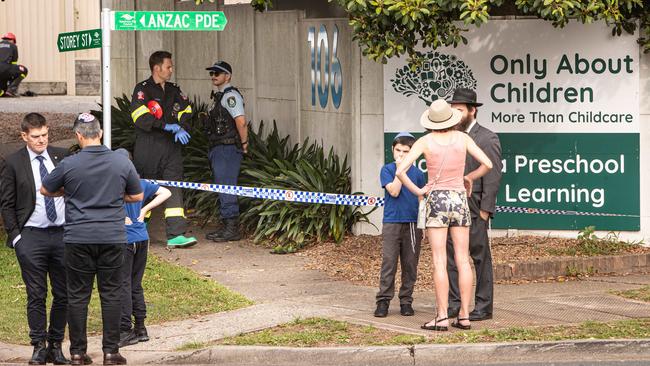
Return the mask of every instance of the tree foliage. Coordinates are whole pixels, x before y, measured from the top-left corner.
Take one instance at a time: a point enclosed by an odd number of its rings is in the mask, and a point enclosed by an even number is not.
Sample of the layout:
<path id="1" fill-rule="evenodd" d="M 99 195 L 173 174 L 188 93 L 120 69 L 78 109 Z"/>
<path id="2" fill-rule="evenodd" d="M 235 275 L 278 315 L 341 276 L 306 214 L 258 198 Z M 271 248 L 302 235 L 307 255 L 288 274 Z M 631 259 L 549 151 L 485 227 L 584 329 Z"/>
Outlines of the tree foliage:
<path id="1" fill-rule="evenodd" d="M 513 6 L 513 1 L 507 3 L 503 0 L 327 0 L 337 4 L 348 12 L 354 36 L 366 56 L 375 61 L 385 62 L 389 58 L 406 54 L 410 63 L 418 64 L 423 55 L 416 50 L 420 47 L 434 49 L 443 46 L 455 46 L 468 43 L 463 34 L 471 26 L 479 27 L 488 21 L 494 10 L 505 5 Z M 610 26 L 613 35 L 632 34 L 640 27 L 639 44 L 644 52 L 650 52 L 650 0 L 514 0 L 514 5 L 519 15 L 534 16 L 549 21 L 556 27 L 563 27 L 571 20 L 587 24 L 602 20 Z M 272 7 L 272 0 L 251 0 L 251 5 L 260 12 Z M 205 0 L 195 0 L 198 4 Z"/>
<path id="2" fill-rule="evenodd" d="M 409 62 L 416 63 L 423 57 L 417 50 L 418 46 L 434 49 L 441 46 L 455 46 L 468 43 L 463 34 L 471 26 L 479 27 L 488 21 L 491 13 L 497 8 L 505 5 L 503 0 L 333 0 L 348 12 L 355 39 L 359 42 L 365 55 L 374 60 L 385 62 L 388 58 L 405 54 L 409 55 Z M 650 0 L 515 0 L 514 4 L 518 12 L 523 15 L 531 15 L 549 21 L 556 27 L 563 27 L 571 20 L 587 24 L 603 20 L 612 28 L 612 34 L 619 36 L 625 32 L 633 34 L 639 25 L 641 29 L 640 43 L 645 53 L 650 51 Z"/>

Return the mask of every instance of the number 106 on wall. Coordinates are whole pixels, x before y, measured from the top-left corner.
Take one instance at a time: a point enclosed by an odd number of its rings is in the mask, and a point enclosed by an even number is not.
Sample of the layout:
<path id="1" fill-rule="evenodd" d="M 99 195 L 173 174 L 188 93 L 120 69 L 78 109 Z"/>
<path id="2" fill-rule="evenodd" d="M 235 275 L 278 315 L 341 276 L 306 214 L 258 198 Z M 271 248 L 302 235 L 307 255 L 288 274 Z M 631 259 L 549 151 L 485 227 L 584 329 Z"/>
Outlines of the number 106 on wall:
<path id="1" fill-rule="evenodd" d="M 317 94 L 320 107 L 323 108 L 327 107 L 330 92 L 331 92 L 333 105 L 337 110 L 340 106 L 342 94 L 342 71 L 340 62 L 337 56 L 339 28 L 334 24 L 332 44 L 332 52 L 330 52 L 327 29 L 325 25 L 321 25 L 317 37 L 315 27 L 309 27 L 308 38 L 311 60 L 311 96 L 312 106 L 316 106 L 316 96 Z"/>

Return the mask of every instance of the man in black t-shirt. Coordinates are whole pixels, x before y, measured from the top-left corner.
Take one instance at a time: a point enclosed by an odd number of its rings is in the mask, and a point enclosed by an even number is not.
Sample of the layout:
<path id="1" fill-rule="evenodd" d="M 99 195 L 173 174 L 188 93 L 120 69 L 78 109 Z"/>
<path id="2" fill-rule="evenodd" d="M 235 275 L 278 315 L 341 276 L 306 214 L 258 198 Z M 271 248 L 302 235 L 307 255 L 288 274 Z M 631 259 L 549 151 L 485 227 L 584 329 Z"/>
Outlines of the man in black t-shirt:
<path id="1" fill-rule="evenodd" d="M 103 340 L 104 364 L 117 365 L 126 364 L 126 359 L 120 355 L 119 348 L 121 304 L 120 299 L 121 274 L 120 270 L 123 260 L 123 249 L 126 242 L 124 202 L 135 202 L 144 199 L 138 175 L 133 165 L 128 158 L 113 152 L 101 144 L 102 131 L 95 117 L 87 113 L 82 113 L 75 122 L 73 128 L 82 150 L 77 154 L 64 159 L 42 182 L 41 193 L 46 196 L 58 196 L 65 195 L 66 201 L 64 237 L 68 300 L 68 317 L 71 360 L 72 364 L 89 364 L 93 361 L 87 356 L 87 341 L 86 328 L 88 305 L 91 295 L 95 275 L 100 295 L 103 325 Z"/>

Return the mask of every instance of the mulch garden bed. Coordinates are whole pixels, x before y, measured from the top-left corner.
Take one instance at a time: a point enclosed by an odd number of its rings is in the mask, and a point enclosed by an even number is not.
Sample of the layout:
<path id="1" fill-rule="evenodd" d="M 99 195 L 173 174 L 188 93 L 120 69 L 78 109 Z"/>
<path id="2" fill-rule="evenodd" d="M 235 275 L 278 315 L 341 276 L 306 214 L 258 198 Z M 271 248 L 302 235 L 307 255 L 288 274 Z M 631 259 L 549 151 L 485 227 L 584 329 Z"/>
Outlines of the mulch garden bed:
<path id="1" fill-rule="evenodd" d="M 49 141 L 52 142 L 74 138 L 72 131 L 73 124 L 76 114 L 72 113 L 40 113 L 45 117 L 50 127 L 49 132 Z M 20 125 L 22 120 L 26 113 L 2 113 L 0 117 L 0 144 L 23 142 L 20 133 Z"/>
<path id="2" fill-rule="evenodd" d="M 382 257 L 382 241 L 380 236 L 361 235 L 361 236 L 347 236 L 341 244 L 326 242 L 311 246 L 296 254 L 309 258 L 307 268 L 321 270 L 333 278 L 367 286 L 377 286 Z M 533 236 L 509 237 L 492 238 L 491 246 L 494 264 L 541 261 L 559 257 L 556 253 L 578 246 L 579 240 Z M 433 280 L 430 245 L 423 241 L 418 270 L 417 285 L 419 289 L 433 290 Z M 617 254 L 649 253 L 650 248 L 637 245 L 623 245 Z M 561 277 L 547 280 L 567 280 L 566 276 Z M 516 281 L 519 282 L 543 282 L 542 279 L 537 281 Z M 399 283 L 399 274 L 396 279 Z M 575 256 L 586 256 L 578 254 Z"/>

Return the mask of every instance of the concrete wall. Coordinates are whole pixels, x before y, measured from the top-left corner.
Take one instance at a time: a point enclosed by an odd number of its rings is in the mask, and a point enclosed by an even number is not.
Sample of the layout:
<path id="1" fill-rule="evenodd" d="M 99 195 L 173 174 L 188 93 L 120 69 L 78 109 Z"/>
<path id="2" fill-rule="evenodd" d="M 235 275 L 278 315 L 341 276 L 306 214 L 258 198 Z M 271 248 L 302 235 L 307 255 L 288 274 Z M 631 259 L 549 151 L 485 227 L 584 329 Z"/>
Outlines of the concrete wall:
<path id="1" fill-rule="evenodd" d="M 347 85 L 348 79 L 344 81 L 345 89 L 341 105 L 336 109 L 330 103 L 325 109 L 311 105 L 310 90 L 304 90 L 310 86 L 310 57 L 307 35 L 309 27 L 319 28 L 321 24 L 327 25 L 331 46 L 334 24 L 339 27 L 338 46 L 343 74 L 349 78 L 352 52 L 351 34 L 345 19 L 306 20 L 302 11 L 275 11 L 261 14 L 256 12 L 247 4 L 221 6 L 207 2 L 198 7 L 192 2 L 138 0 L 104 0 L 103 5 L 115 10 L 223 10 L 228 20 L 226 30 L 219 32 L 112 32 L 112 96 L 131 95 L 135 82 L 149 78 L 148 56 L 155 50 L 165 49 L 173 53 L 175 69 L 174 79 L 188 96 L 207 101 L 212 87 L 206 68 L 217 60 L 227 60 L 234 68 L 232 84 L 241 90 L 245 98 L 247 118 L 257 127 L 259 121 L 265 121 L 268 128 L 275 119 L 281 133 L 291 135 L 291 141 L 295 143 L 308 137 L 323 143 L 328 149 L 331 145 L 342 155 L 351 155 L 352 138 L 350 134 L 352 109 L 351 92 Z"/>

